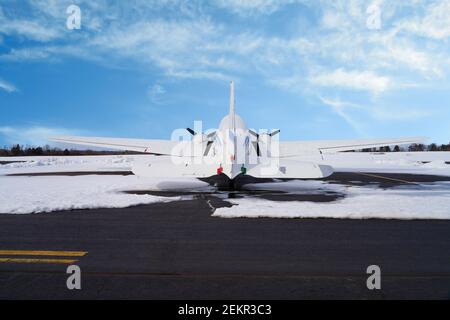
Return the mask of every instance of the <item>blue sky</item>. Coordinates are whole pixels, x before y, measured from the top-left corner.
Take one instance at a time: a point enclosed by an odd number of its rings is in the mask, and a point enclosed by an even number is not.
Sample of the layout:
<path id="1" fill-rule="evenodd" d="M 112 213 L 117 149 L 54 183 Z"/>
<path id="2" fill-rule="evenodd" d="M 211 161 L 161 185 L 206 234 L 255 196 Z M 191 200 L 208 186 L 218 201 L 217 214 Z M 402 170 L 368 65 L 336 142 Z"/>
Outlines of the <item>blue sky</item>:
<path id="1" fill-rule="evenodd" d="M 184 0 L 130 1 L 0 0 L 0 145 L 45 143 L 46 137 L 59 134 L 169 139 L 173 129 L 193 126 L 193 120 L 202 120 L 206 129 L 215 127 L 228 110 L 228 86 L 231 79 L 236 81 L 236 109 L 251 128 L 281 129 L 281 140 L 345 139 L 377 137 L 426 136 L 439 143 L 448 143 L 450 139 L 450 45 L 450 1 L 384 1 L 340 0 L 334 1 L 306 0 L 188 1 Z M 81 29 L 67 30 L 67 6 L 76 4 L 81 10 Z"/>

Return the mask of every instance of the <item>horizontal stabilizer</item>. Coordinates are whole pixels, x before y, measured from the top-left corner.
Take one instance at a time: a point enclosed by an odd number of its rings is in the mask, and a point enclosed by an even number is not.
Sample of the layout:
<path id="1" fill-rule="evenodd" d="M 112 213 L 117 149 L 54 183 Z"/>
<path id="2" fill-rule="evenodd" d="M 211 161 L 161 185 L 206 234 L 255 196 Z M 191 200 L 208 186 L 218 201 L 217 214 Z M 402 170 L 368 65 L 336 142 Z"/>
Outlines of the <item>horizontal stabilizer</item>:
<path id="1" fill-rule="evenodd" d="M 217 165 L 201 164 L 196 164 L 191 161 L 186 161 L 186 162 L 177 164 L 172 162 L 170 157 L 157 157 L 157 159 L 151 160 L 146 159 L 136 160 L 132 168 L 132 172 L 136 175 L 145 177 L 158 178 L 175 178 L 184 177 L 205 178 L 217 174 Z M 192 160 L 192 158 L 186 158 L 186 160 Z"/>
<path id="2" fill-rule="evenodd" d="M 333 174 L 333 167 L 326 165 L 320 165 L 316 163 L 282 159 L 278 161 L 273 160 L 265 164 L 256 165 L 250 168 L 247 172 L 248 175 L 259 178 L 284 178 L 307 179 L 318 179 L 327 177 Z"/>

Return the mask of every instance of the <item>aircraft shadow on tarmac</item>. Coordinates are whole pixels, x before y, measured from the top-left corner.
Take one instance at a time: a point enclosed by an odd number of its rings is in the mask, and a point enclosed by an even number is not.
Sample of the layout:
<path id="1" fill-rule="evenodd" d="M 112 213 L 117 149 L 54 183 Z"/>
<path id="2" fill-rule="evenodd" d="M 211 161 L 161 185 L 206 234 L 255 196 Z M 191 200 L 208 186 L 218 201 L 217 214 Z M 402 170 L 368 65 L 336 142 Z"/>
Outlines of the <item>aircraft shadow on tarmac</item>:
<path id="1" fill-rule="evenodd" d="M 287 182 L 299 179 L 270 179 L 256 178 L 245 175 L 236 177 L 232 189 L 228 188 L 229 184 L 224 177 L 218 176 L 202 179 L 213 187 L 206 190 L 155 190 L 135 191 L 131 190 L 125 192 L 132 194 L 146 194 L 167 197 L 180 197 L 183 199 L 204 198 L 202 199 L 216 198 L 220 199 L 245 198 L 259 198 L 274 201 L 300 201 L 323 202 L 332 202 L 345 198 L 346 193 L 337 191 L 329 190 L 312 185 L 311 188 L 290 188 L 289 191 L 274 190 L 274 188 L 255 188 L 251 187 L 260 184 Z M 324 179 L 320 179 L 325 185 L 336 185 L 362 187 L 366 186 L 385 189 L 406 186 L 409 188 L 420 189 L 422 183 L 432 183 L 442 181 L 449 181 L 450 177 L 432 176 L 428 175 L 394 174 L 348 173 L 335 173 L 331 176 Z"/>

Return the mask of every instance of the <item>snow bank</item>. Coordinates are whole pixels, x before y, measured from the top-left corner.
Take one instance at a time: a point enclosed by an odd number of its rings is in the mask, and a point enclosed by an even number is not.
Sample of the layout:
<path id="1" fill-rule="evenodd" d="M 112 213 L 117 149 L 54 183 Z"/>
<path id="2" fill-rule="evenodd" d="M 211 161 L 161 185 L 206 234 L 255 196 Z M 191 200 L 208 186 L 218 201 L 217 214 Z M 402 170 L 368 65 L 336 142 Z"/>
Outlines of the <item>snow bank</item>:
<path id="1" fill-rule="evenodd" d="M 0 175 L 20 173 L 58 172 L 92 171 L 127 171 L 131 170 L 134 159 L 142 156 L 130 155 L 118 155 L 116 156 L 71 156 L 63 157 L 59 156 L 47 157 L 6 157 L 0 158 L 0 161 L 19 161 L 0 166 Z"/>
<path id="2" fill-rule="evenodd" d="M 252 198 L 234 199 L 226 200 L 235 205 L 230 208 L 217 208 L 213 215 L 218 217 L 227 218 L 245 217 L 250 218 L 264 217 L 279 218 L 328 218 L 351 219 L 367 219 L 371 218 L 390 219 L 450 219 L 450 183 L 434 183 L 419 186 L 396 188 L 383 190 L 375 187 L 346 187 L 346 198 L 332 202 L 321 203 L 315 202 L 292 202 L 272 201 Z M 305 180 L 300 186 L 305 188 Z M 292 182 L 290 188 L 295 187 Z"/>
<path id="3" fill-rule="evenodd" d="M 149 195 L 139 195 L 122 193 L 121 191 L 134 190 L 152 190 L 159 189 L 202 188 L 209 186 L 205 183 L 200 181 L 188 179 L 181 179 L 169 181 L 141 178 L 134 176 L 99 176 L 92 175 L 88 176 L 64 177 L 60 176 L 40 177 L 16 177 L 0 176 L 0 213 L 21 214 L 49 212 L 53 211 L 77 209 L 108 208 L 121 208 L 138 205 L 179 200 L 179 197 L 161 197 Z"/>

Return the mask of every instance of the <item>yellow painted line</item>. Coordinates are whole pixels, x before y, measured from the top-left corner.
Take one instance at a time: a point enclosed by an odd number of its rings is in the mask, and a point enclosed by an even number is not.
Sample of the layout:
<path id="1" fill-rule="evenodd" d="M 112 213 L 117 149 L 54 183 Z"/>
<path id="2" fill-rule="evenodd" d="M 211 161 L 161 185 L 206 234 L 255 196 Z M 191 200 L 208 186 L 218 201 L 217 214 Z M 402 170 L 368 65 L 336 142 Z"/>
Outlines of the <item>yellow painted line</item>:
<path id="1" fill-rule="evenodd" d="M 383 179 L 388 180 L 399 182 L 410 184 L 418 185 L 418 183 L 404 180 L 400 179 L 392 178 L 378 175 L 372 174 L 362 173 L 358 173 L 358 174 L 367 176 L 372 177 L 374 177 Z"/>
<path id="2" fill-rule="evenodd" d="M 84 256 L 89 252 L 79 251 L 53 251 L 31 250 L 0 250 L 0 255 L 14 255 L 14 256 L 18 255 L 39 256 L 52 256 L 73 257 L 80 257 Z"/>
<path id="3" fill-rule="evenodd" d="M 71 259 L 41 259 L 21 258 L 0 258 L 0 263 L 37 263 L 58 264 L 73 264 L 79 260 Z"/>

